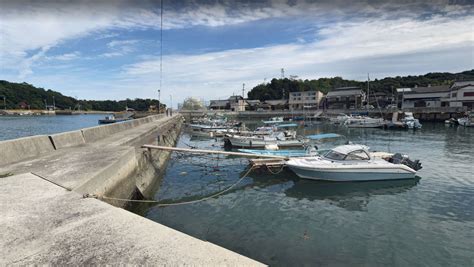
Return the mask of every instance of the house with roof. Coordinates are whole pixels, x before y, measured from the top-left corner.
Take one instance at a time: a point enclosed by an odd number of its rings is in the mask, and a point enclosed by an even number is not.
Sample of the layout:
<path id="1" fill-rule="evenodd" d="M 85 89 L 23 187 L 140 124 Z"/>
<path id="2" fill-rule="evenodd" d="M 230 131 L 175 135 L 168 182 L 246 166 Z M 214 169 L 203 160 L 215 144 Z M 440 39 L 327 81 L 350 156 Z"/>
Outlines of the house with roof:
<path id="1" fill-rule="evenodd" d="M 302 110 L 306 108 L 314 109 L 318 109 L 319 108 L 319 104 L 323 96 L 323 93 L 319 91 L 305 91 L 303 92 L 290 92 L 289 94 L 289 98 L 288 102 L 290 110 Z"/>
<path id="2" fill-rule="evenodd" d="M 229 100 L 210 100 L 209 109 L 212 110 L 230 110 L 230 104 Z"/>
<path id="3" fill-rule="evenodd" d="M 365 93 L 358 87 L 341 87 L 333 90 L 329 92 L 325 97 L 325 101 L 324 106 L 330 109 L 356 109 L 361 107 L 363 102 L 365 98 Z"/>
<path id="4" fill-rule="evenodd" d="M 247 110 L 251 110 L 254 111 L 260 108 L 261 104 L 260 100 L 250 100 L 249 99 L 245 100 L 247 103 Z"/>
<path id="5" fill-rule="evenodd" d="M 474 110 L 474 81 L 458 81 L 453 84 L 450 89 L 450 92 L 447 98 L 443 99 L 449 103 L 449 107 L 466 107 L 470 110 Z"/>
<path id="6" fill-rule="evenodd" d="M 267 104 L 270 110 L 283 110 L 288 109 L 288 100 L 286 99 L 282 99 L 278 100 L 267 100 L 266 99 L 265 104 Z"/>
<path id="7" fill-rule="evenodd" d="M 434 108 L 438 107 L 447 106 L 446 98 L 448 98 L 451 90 L 450 86 L 446 85 L 434 86 L 429 85 L 425 87 L 420 87 L 416 86 L 412 88 L 398 88 L 397 92 L 402 103 L 401 104 L 402 109 L 407 108 L 425 107 Z"/>

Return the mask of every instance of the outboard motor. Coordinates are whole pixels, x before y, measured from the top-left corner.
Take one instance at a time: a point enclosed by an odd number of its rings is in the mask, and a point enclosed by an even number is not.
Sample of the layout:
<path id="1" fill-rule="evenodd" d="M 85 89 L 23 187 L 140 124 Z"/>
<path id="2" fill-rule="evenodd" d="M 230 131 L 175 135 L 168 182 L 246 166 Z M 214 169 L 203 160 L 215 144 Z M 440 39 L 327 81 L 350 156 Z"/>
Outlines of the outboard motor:
<path id="1" fill-rule="evenodd" d="M 224 138 L 224 149 L 225 151 L 229 151 L 232 150 L 232 145 L 231 141 L 227 138 Z"/>
<path id="2" fill-rule="evenodd" d="M 413 161 L 407 157 L 399 153 L 395 153 L 388 161 L 394 164 L 403 164 L 407 166 L 416 171 L 420 170 L 422 167 L 422 166 L 419 160 L 415 160 Z"/>

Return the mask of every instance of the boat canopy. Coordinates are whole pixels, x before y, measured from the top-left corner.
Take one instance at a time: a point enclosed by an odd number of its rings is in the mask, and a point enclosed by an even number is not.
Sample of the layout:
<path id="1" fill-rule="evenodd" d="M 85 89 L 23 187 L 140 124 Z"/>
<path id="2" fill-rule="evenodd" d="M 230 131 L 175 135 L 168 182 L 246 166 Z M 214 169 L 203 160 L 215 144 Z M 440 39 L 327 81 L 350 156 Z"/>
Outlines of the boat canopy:
<path id="1" fill-rule="evenodd" d="M 323 134 L 310 135 L 306 136 L 307 138 L 313 140 L 317 140 L 331 138 L 337 138 L 343 136 L 338 134 L 332 133 L 325 133 Z"/>
<path id="2" fill-rule="evenodd" d="M 338 153 L 346 155 L 352 152 L 357 151 L 363 150 L 364 151 L 368 151 L 369 147 L 363 145 L 351 144 L 349 145 L 344 145 L 333 148 L 332 151 L 338 152 Z"/>

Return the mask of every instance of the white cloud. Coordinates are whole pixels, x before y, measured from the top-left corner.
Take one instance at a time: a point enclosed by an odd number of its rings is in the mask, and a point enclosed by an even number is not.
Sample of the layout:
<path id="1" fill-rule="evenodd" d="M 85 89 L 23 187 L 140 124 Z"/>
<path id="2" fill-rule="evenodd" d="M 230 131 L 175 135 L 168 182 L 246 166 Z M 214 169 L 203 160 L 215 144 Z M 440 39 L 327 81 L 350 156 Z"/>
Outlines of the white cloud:
<path id="1" fill-rule="evenodd" d="M 74 60 L 79 58 L 81 54 L 79 51 L 75 51 L 71 53 L 67 53 L 50 57 L 48 58 L 62 61 L 69 61 Z"/>
<path id="2" fill-rule="evenodd" d="M 305 78 L 317 78 L 318 70 L 325 74 L 323 66 L 328 65 L 328 72 L 335 63 L 358 60 L 362 62 L 368 59 L 381 57 L 392 58 L 392 64 L 396 64 L 397 57 L 409 54 L 425 53 L 436 51 L 454 51 L 471 47 L 471 55 L 465 55 L 472 58 L 474 44 L 472 26 L 474 22 L 474 16 L 459 16 L 454 18 L 443 16 L 435 16 L 426 20 L 419 20 L 411 18 L 402 18 L 391 20 L 380 18 L 375 19 L 336 23 L 323 28 L 316 34 L 317 41 L 310 43 L 298 43 L 248 49 L 239 49 L 195 55 L 173 55 L 165 56 L 163 60 L 164 76 L 164 87 L 175 92 L 179 90 L 180 95 L 198 96 L 208 98 L 216 97 L 216 90 L 221 95 L 228 95 L 238 91 L 244 81 L 249 86 L 254 86 L 266 78 L 278 76 L 280 68 L 285 68 L 288 74 L 295 74 Z M 123 77 L 130 81 L 141 83 L 145 87 L 157 87 L 159 76 L 159 62 L 157 58 L 153 58 L 124 67 Z M 368 72 L 377 72 L 378 66 L 368 66 L 360 65 L 357 70 L 364 75 Z M 430 68 L 441 69 L 446 66 L 437 65 Z M 426 60 L 434 62 L 439 62 L 435 58 Z M 463 65 L 469 69 L 473 64 L 471 59 L 471 66 Z M 412 60 L 421 60 L 418 56 Z M 342 73 L 333 72 L 334 76 Z M 401 68 L 399 72 L 405 71 Z M 417 62 L 408 62 L 412 64 Z"/>
<path id="3" fill-rule="evenodd" d="M 469 8 L 452 5 L 443 7 L 441 14 L 419 20 L 417 11 L 407 12 L 407 8 L 394 9 L 390 4 L 369 5 L 351 3 L 350 7 L 358 13 L 352 13 L 345 8 L 329 9 L 323 4 L 310 4 L 300 1 L 294 6 L 281 1 L 237 7 L 231 1 L 221 4 L 191 6 L 178 9 L 165 7 L 164 22 L 165 29 L 199 26 L 217 27 L 255 21 L 270 18 L 307 16 L 309 22 L 321 29 L 313 34 L 317 41 L 309 42 L 312 38 L 301 39 L 296 43 L 249 49 L 240 49 L 196 55 L 169 55 L 164 57 L 164 88 L 182 96 L 191 95 L 211 98 L 218 96 L 224 96 L 238 91 L 244 81 L 249 88 L 266 78 L 276 77 L 283 66 L 288 73 L 310 78 L 317 73 L 344 75 L 330 70 L 336 62 L 350 61 L 392 56 L 395 61 L 397 55 L 464 49 L 473 46 L 473 30 L 474 20 Z M 159 28 L 160 22 L 159 10 L 152 8 L 122 6 L 119 0 L 105 6 L 96 6 L 92 0 L 71 6 L 65 5 L 49 5 L 38 2 L 27 3 L 23 1 L 14 8 L 0 9 L 0 73 L 16 71 L 21 78 L 28 77 L 41 83 L 41 78 L 32 75 L 36 65 L 47 58 L 71 62 L 75 59 L 91 56 L 74 52 L 55 56 L 48 55 L 52 49 L 70 40 L 91 36 L 97 40 L 111 39 L 105 47 L 109 49 L 101 57 L 118 57 L 139 49 L 139 40 L 111 40 L 119 35 L 111 31 L 119 29 L 138 29 Z M 150 58 L 125 67 L 119 83 L 114 84 L 115 77 L 106 76 L 98 88 L 121 89 L 124 96 L 143 96 L 157 90 L 159 63 L 156 58 Z M 357 71 L 366 73 L 368 69 L 377 67 L 360 65 Z M 345 6 L 345 1 L 333 0 L 335 6 Z M 319 17 L 323 17 L 332 24 L 319 24 Z M 59 88 L 71 86 L 64 82 Z M 443 5 L 445 1 L 441 0 L 437 3 Z M 471 48 L 471 67 L 473 54 Z M 91 88 L 100 83 L 93 83 Z M 50 78 L 51 82 L 59 80 Z M 118 93 L 113 97 L 121 97 Z"/>

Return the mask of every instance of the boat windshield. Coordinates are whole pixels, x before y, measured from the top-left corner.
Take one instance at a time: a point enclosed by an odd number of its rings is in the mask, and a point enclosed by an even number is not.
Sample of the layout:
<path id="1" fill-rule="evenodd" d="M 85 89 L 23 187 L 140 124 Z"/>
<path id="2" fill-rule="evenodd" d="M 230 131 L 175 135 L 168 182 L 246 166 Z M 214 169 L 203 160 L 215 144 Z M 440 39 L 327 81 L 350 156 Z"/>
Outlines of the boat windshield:
<path id="1" fill-rule="evenodd" d="M 336 160 L 370 160 L 370 156 L 363 150 L 359 150 L 348 153 L 347 155 L 342 153 L 337 152 L 333 150 L 331 150 L 325 153 L 324 157 L 329 159 Z"/>
<path id="2" fill-rule="evenodd" d="M 336 160 L 345 160 L 343 159 L 347 156 L 346 155 L 332 150 L 330 150 L 324 154 L 324 157 L 329 159 Z"/>
<path id="3" fill-rule="evenodd" d="M 358 150 L 350 153 L 346 156 L 345 160 L 369 160 L 370 158 L 368 154 L 363 150 Z"/>

